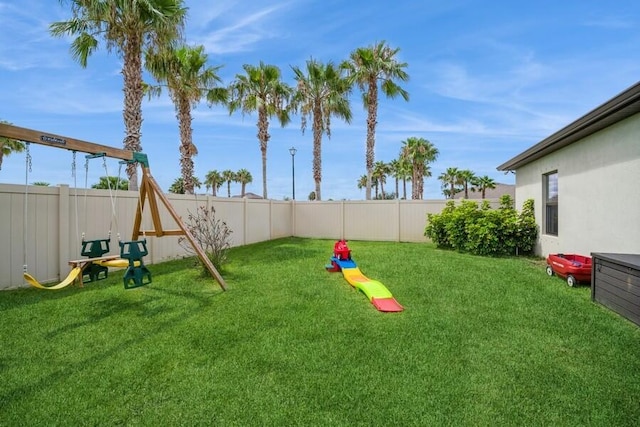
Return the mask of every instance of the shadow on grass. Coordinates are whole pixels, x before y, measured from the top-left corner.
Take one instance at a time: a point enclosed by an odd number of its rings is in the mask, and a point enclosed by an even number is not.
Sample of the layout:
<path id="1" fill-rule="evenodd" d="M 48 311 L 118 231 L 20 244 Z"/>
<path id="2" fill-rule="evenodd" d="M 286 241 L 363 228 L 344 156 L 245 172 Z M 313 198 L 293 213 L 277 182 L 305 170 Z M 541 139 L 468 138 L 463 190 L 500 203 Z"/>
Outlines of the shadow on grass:
<path id="1" fill-rule="evenodd" d="M 140 301 L 124 301 L 118 297 L 113 297 L 98 302 L 100 309 L 96 314 L 89 317 L 84 321 L 70 324 L 44 335 L 47 340 L 63 333 L 87 326 L 123 313 L 128 311 L 136 313 L 132 318 L 153 317 L 163 314 L 166 319 L 157 322 L 150 328 L 144 328 L 136 335 L 112 346 L 104 351 L 92 353 L 92 355 L 80 361 L 65 364 L 49 374 L 41 377 L 33 383 L 11 389 L 4 389 L 0 391 L 0 408 L 47 388 L 49 384 L 66 380 L 70 376 L 85 371 L 91 371 L 95 365 L 107 359 L 118 355 L 146 341 L 150 341 L 160 334 L 181 326 L 200 315 L 210 305 L 206 302 L 212 295 L 208 294 L 206 298 L 198 298 L 195 292 L 174 291 L 160 288 L 151 290 L 155 293 L 187 297 L 191 300 L 198 300 L 198 306 L 185 310 L 179 310 L 178 314 L 168 314 L 166 305 L 157 305 L 154 303 L 164 298 L 154 295 L 147 295 Z M 22 361 L 0 359 L 0 372 Z M 222 294 L 218 293 L 213 296 Z"/>

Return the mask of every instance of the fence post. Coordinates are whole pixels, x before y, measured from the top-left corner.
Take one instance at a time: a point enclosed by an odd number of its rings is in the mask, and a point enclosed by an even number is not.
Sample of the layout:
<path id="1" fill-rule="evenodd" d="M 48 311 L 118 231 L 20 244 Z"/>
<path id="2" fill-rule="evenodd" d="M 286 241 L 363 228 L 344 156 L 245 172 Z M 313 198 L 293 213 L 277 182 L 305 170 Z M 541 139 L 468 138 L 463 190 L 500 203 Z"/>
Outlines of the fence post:
<path id="1" fill-rule="evenodd" d="M 296 214 L 297 208 L 295 199 L 291 201 L 292 210 L 291 219 L 292 217 L 291 224 L 291 232 L 293 237 L 296 237 Z"/>
<path id="2" fill-rule="evenodd" d="M 345 232 L 345 203 L 343 199 L 340 203 L 341 209 L 341 228 L 340 226 L 341 232 L 341 239 L 346 239 Z"/>
<path id="3" fill-rule="evenodd" d="M 247 199 L 245 196 L 243 199 L 243 245 L 247 245 L 247 234 L 248 226 L 247 228 L 248 218 Z"/>
<path id="4" fill-rule="evenodd" d="M 401 227 L 401 206 L 399 198 L 396 197 L 396 201 L 397 207 L 396 211 L 397 217 L 397 242 L 401 241 L 402 232 Z"/>

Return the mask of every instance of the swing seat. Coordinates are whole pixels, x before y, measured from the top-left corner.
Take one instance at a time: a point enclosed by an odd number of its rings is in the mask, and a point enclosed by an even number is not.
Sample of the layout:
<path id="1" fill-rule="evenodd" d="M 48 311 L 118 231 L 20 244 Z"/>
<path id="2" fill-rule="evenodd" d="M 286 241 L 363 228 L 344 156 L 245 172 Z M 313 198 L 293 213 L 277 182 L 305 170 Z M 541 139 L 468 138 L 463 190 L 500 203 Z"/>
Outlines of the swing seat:
<path id="1" fill-rule="evenodd" d="M 120 248 L 120 257 L 128 261 L 128 266 L 123 279 L 125 289 L 130 289 L 139 287 L 152 283 L 151 273 L 144 264 L 142 258 L 149 254 L 146 245 L 146 239 L 142 240 L 138 241 L 119 242 Z"/>
<path id="2" fill-rule="evenodd" d="M 86 240 L 82 240 L 82 246 L 81 255 L 90 258 L 100 258 L 110 251 L 110 238 L 106 239 Z M 108 276 L 108 267 L 96 263 L 92 263 L 83 270 L 82 282 L 85 283 L 106 279 Z"/>

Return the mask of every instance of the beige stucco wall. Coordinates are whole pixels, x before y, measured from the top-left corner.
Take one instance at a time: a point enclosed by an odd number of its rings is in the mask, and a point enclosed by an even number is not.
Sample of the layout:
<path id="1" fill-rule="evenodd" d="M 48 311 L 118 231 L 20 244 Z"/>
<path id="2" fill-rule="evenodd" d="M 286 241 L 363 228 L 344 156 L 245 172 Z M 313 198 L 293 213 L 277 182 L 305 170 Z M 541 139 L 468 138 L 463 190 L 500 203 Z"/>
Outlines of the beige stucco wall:
<path id="1" fill-rule="evenodd" d="M 518 169 L 516 173 L 516 203 L 519 209 L 526 199 L 533 198 L 535 202 L 535 215 L 540 228 L 540 237 L 536 253 L 545 256 L 551 253 L 578 253 L 588 255 L 593 252 L 640 253 L 640 113 Z M 558 189 L 559 195 L 558 210 L 559 220 L 557 237 L 545 234 L 542 220 L 544 205 L 543 175 L 558 170 Z"/>

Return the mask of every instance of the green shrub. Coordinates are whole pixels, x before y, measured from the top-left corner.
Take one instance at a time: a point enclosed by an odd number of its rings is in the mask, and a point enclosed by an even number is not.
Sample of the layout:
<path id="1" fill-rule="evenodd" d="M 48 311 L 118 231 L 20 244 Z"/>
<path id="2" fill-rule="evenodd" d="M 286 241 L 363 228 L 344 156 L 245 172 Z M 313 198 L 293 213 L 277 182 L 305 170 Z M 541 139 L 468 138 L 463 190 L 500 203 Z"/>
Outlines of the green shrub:
<path id="1" fill-rule="evenodd" d="M 455 210 L 455 203 L 453 200 L 449 200 L 440 214 L 427 214 L 427 225 L 424 233 L 440 248 L 452 249 L 452 247 L 449 241 L 448 234 L 446 227 L 447 224 L 450 220 L 452 214 Z"/>
<path id="2" fill-rule="evenodd" d="M 454 249 L 460 252 L 467 252 L 479 255 L 490 256 L 529 254 L 533 252 L 537 239 L 537 226 L 535 219 L 532 198 L 524 202 L 522 211 L 518 213 L 510 196 L 506 195 L 501 197 L 499 210 L 491 209 L 487 201 L 483 201 L 481 205 L 474 201 L 463 200 L 457 207 L 453 201 L 448 201 L 441 214 L 428 214 L 424 235 L 430 238 L 439 248 Z"/>

